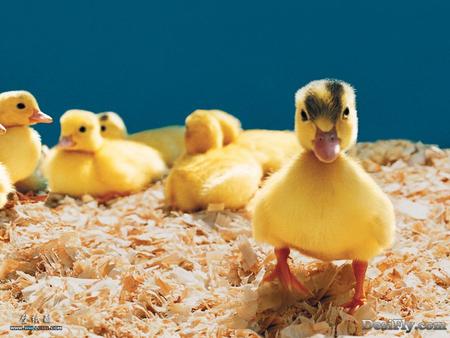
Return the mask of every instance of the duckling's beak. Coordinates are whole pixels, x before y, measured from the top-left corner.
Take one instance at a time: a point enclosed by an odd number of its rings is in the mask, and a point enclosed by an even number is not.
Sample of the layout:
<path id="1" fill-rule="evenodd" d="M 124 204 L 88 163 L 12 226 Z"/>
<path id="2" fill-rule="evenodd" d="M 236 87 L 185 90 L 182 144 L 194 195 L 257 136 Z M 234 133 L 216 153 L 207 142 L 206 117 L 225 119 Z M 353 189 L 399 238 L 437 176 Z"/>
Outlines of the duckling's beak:
<path id="1" fill-rule="evenodd" d="M 29 122 L 33 124 L 38 123 L 52 123 L 53 121 L 53 119 L 48 115 L 39 110 L 35 109 L 34 108 L 33 113 L 29 118 Z"/>
<path id="2" fill-rule="evenodd" d="M 316 127 L 316 134 L 315 138 L 313 142 L 314 145 L 313 150 L 316 157 L 321 161 L 325 163 L 330 163 L 334 161 L 338 156 L 340 152 L 340 143 L 337 134 L 335 125 L 331 130 L 324 132 L 318 127 Z"/>
<path id="3" fill-rule="evenodd" d="M 3 134 L 4 134 L 8 131 L 7 130 L 1 123 L 0 126 L 0 135 Z"/>
<path id="4" fill-rule="evenodd" d="M 74 146 L 76 144 L 73 139 L 72 136 L 62 136 L 59 141 L 58 146 L 62 148 L 70 148 Z"/>

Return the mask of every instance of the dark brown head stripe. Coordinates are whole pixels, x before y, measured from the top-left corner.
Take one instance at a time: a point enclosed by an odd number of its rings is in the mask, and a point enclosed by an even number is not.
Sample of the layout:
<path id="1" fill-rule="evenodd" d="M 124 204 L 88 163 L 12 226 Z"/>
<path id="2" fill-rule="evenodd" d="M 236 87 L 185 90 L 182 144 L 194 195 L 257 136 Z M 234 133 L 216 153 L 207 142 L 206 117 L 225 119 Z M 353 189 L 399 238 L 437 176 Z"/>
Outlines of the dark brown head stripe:
<path id="1" fill-rule="evenodd" d="M 329 90 L 330 94 L 330 109 L 333 113 L 334 116 L 336 113 L 338 118 L 343 109 L 342 104 L 342 96 L 344 92 L 344 88 L 342 84 L 340 82 L 336 81 L 329 81 L 331 82 L 327 82 L 327 89 Z"/>
<path id="2" fill-rule="evenodd" d="M 105 114 L 101 116 L 100 119 L 102 121 L 107 121 L 108 120 L 108 116 L 109 115 Z"/>
<path id="3" fill-rule="evenodd" d="M 313 92 L 308 94 L 305 99 L 305 107 L 311 119 L 313 120 L 321 116 L 329 118 L 333 122 L 337 121 L 343 109 L 342 104 L 342 97 L 344 92 L 344 88 L 342 84 L 337 81 L 331 80 L 326 83 L 326 89 L 330 92 L 330 97 L 329 101 L 322 98 L 317 95 Z"/>

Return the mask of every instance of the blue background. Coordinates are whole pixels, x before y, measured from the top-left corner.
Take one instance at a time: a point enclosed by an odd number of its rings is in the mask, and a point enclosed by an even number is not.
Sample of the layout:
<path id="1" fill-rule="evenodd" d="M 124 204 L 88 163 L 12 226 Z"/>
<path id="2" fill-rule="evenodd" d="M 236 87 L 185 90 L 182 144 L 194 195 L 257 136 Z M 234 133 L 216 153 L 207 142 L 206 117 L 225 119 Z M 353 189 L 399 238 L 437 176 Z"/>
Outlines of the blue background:
<path id="1" fill-rule="evenodd" d="M 293 95 L 298 88 L 313 79 L 328 77 L 344 79 L 357 87 L 360 119 L 360 140 L 372 140 L 384 138 L 407 138 L 450 147 L 450 78 L 450 26 L 448 1 L 343 1 L 218 1 L 128 1 L 124 2 L 102 1 L 10 1 L 2 3 L 0 18 L 0 90 L 27 89 L 37 96 L 42 110 L 54 117 L 57 123 L 37 127 L 46 142 L 54 144 L 59 134 L 58 118 L 68 108 L 81 108 L 96 111 L 115 110 L 123 115 L 130 131 L 172 124 L 182 124 L 186 115 L 196 108 L 220 108 L 237 115 L 246 128 L 293 128 Z"/>

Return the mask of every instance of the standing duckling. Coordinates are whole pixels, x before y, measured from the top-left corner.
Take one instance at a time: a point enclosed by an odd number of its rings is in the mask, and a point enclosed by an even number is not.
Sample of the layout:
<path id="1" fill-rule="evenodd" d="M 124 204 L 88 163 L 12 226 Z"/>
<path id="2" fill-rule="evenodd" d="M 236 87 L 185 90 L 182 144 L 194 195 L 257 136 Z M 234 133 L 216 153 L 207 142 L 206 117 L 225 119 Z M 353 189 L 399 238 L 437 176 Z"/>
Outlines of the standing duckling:
<path id="1" fill-rule="evenodd" d="M 0 123 L 8 130 L 4 134 L 0 136 L 0 162 L 4 164 L 8 171 L 12 182 L 15 183 L 32 175 L 38 164 L 41 154 L 41 142 L 39 134 L 29 126 L 38 123 L 52 123 L 52 118 L 41 111 L 36 100 L 33 95 L 25 91 L 8 91 L 0 94 Z"/>
<path id="2" fill-rule="evenodd" d="M 274 270 L 265 280 L 279 279 L 284 287 L 302 292 L 308 291 L 290 271 L 287 261 L 291 247 L 309 256 L 327 261 L 346 259 L 351 259 L 356 283 L 353 299 L 343 306 L 351 311 L 364 303 L 365 298 L 363 284 L 368 261 L 392 244 L 395 228 L 395 219 L 393 207 L 389 199 L 371 177 L 357 162 L 346 155 L 345 151 L 355 144 L 357 136 L 357 116 L 354 90 L 349 84 L 335 80 L 321 80 L 311 82 L 296 93 L 295 100 L 296 104 L 295 123 L 298 140 L 304 150 L 293 161 L 271 177 L 256 198 L 253 224 L 254 239 L 274 245 L 277 263 Z"/>
<path id="3" fill-rule="evenodd" d="M 127 138 L 133 141 L 145 144 L 158 151 L 168 166 L 171 167 L 175 161 L 184 151 L 184 126 L 170 126 L 142 131 L 140 132 L 128 135 L 126 126 L 121 117 L 117 113 L 111 112 L 104 112 L 98 114 L 101 126 L 102 135 L 107 138 L 114 139 L 123 139 Z"/>
<path id="4" fill-rule="evenodd" d="M 43 166 L 43 172 L 48 180 L 49 188 L 51 192 L 76 196 L 87 194 L 98 197 L 105 198 L 136 192 L 144 188 L 154 180 L 160 178 L 167 170 L 166 166 L 159 153 L 149 147 L 135 142 L 124 140 L 109 140 L 102 137 L 98 117 L 93 113 L 81 110 L 69 110 L 61 118 L 61 136 L 58 146 L 52 149 Z"/>

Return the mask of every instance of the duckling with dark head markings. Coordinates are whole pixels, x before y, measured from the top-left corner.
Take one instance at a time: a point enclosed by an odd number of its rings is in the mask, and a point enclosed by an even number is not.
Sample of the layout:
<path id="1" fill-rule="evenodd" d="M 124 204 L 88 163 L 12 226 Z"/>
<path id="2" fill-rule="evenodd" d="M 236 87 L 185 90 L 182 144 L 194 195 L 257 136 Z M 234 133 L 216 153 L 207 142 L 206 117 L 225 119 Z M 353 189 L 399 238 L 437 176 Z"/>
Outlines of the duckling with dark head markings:
<path id="1" fill-rule="evenodd" d="M 308 292 L 291 272 L 287 263 L 290 248 L 294 248 L 309 256 L 328 261 L 332 260 L 349 259 L 353 261 L 353 267 L 356 283 L 354 297 L 349 303 L 343 305 L 351 312 L 364 302 L 363 284 L 368 261 L 391 245 L 394 236 L 395 222 L 393 207 L 389 199 L 371 177 L 359 164 L 346 155 L 345 151 L 355 144 L 357 136 L 357 116 L 354 90 L 348 83 L 335 80 L 322 80 L 310 82 L 296 93 L 295 100 L 296 104 L 295 123 L 298 141 L 304 149 L 292 162 L 270 177 L 265 185 L 255 198 L 255 207 L 252 225 L 255 239 L 274 245 L 277 258 L 276 268 L 265 280 L 271 280 L 278 277 L 285 287 L 302 292 Z"/>

